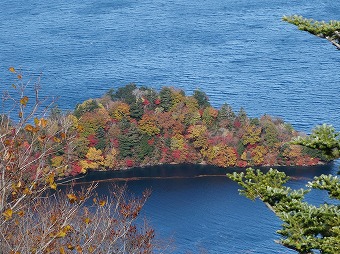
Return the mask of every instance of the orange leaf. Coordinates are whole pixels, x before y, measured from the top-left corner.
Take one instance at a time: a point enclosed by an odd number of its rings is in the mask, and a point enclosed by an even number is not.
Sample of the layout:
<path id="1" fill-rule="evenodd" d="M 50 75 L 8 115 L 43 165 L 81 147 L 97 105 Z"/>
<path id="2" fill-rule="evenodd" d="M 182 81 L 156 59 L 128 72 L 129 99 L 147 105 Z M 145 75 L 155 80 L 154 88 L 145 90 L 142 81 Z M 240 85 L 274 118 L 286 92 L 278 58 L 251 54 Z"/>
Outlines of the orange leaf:
<path id="1" fill-rule="evenodd" d="M 39 136 L 38 139 L 41 143 L 42 142 L 46 139 L 46 135 L 41 135 L 43 136 Z"/>
<path id="2" fill-rule="evenodd" d="M 18 74 L 17 77 L 18 79 L 22 79 L 22 75 Z"/>
<path id="3" fill-rule="evenodd" d="M 77 198 L 75 194 L 71 193 L 72 194 L 67 194 L 68 200 L 69 198 L 70 203 L 73 203 L 77 201 Z"/>
<path id="4" fill-rule="evenodd" d="M 24 212 L 22 211 L 18 211 L 17 213 L 21 218 L 24 214 Z"/>
<path id="5" fill-rule="evenodd" d="M 77 245 L 76 248 L 77 252 L 79 253 L 83 253 L 81 246 Z"/>
<path id="6" fill-rule="evenodd" d="M 25 96 L 20 99 L 20 104 L 23 104 L 21 105 L 26 106 L 29 99 L 27 96 Z"/>
<path id="7" fill-rule="evenodd" d="M 60 134 L 62 139 L 66 139 L 66 134 L 64 133 L 62 133 Z"/>
<path id="8" fill-rule="evenodd" d="M 43 118 L 41 118 L 40 123 L 42 128 L 45 128 L 47 124 L 47 120 Z"/>
<path id="9" fill-rule="evenodd" d="M 14 67 L 10 67 L 9 70 L 10 72 L 15 73 L 16 71 Z"/>
<path id="10" fill-rule="evenodd" d="M 33 132 L 34 131 L 34 127 L 32 125 L 28 124 L 25 126 L 25 130 L 29 132 Z"/>
<path id="11" fill-rule="evenodd" d="M 67 247 L 69 250 L 73 250 L 74 248 L 74 246 L 70 244 L 68 244 Z"/>
<path id="12" fill-rule="evenodd" d="M 78 125 L 77 127 L 77 131 L 82 132 L 84 129 L 82 125 Z"/>
<path id="13" fill-rule="evenodd" d="M 22 112 L 19 112 L 18 116 L 20 117 L 18 118 L 22 118 L 23 114 Z"/>

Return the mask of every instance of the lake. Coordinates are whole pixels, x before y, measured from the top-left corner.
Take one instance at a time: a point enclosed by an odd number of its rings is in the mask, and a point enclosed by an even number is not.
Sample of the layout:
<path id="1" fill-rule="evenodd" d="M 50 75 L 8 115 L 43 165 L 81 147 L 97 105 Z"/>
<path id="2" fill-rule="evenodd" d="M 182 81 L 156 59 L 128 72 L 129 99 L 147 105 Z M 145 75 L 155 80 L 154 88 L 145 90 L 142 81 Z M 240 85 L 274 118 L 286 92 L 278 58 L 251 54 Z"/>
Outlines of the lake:
<path id="1" fill-rule="evenodd" d="M 280 21 L 283 15 L 299 14 L 314 19 L 339 19 L 340 2 L 331 0 L 255 1 L 237 0 L 209 0 L 201 1 L 179 0 L 100 0 L 66 1 L 62 0 L 48 1 L 19 0 L 2 2 L 0 12 L 0 91 L 7 89 L 12 82 L 8 69 L 11 65 L 23 71 L 26 79 L 42 74 L 41 84 L 43 96 L 60 96 L 58 103 L 61 109 L 73 109 L 77 103 L 87 99 L 100 96 L 111 88 L 118 88 L 131 82 L 159 89 L 163 86 L 174 86 L 184 90 L 190 95 L 194 89 L 201 89 L 207 93 L 212 104 L 217 107 L 227 101 L 236 111 L 243 106 L 252 118 L 265 114 L 281 117 L 299 130 L 309 132 L 316 124 L 329 123 L 340 129 L 339 109 L 340 75 L 339 68 L 340 54 L 329 42 L 299 31 L 294 26 Z M 173 179 L 147 179 L 128 182 L 130 189 L 137 192 L 147 187 L 152 187 L 153 193 L 143 212 L 155 228 L 159 237 L 174 238 L 176 253 L 197 252 L 201 249 L 214 253 L 282 253 L 289 252 L 274 243 L 279 222 L 260 202 L 251 202 L 237 194 L 237 186 L 224 177 L 208 177 Z M 322 172 L 311 168 L 296 171 L 304 179 L 291 183 L 301 187 L 306 179 Z M 338 167 L 335 163 L 322 171 L 335 173 Z M 322 201 L 324 196 L 316 195 L 309 198 Z"/>
<path id="2" fill-rule="evenodd" d="M 0 84 L 11 84 L 8 75 L 8 67 L 12 66 L 22 69 L 29 77 L 42 73 L 42 94 L 60 96 L 58 103 L 61 108 L 73 109 L 76 104 L 92 97 L 99 97 L 111 88 L 115 88 L 134 82 L 139 85 L 146 85 L 158 89 L 162 86 L 173 86 L 183 89 L 189 94 L 196 89 L 202 89 L 208 94 L 213 105 L 217 107 L 227 101 L 236 111 L 243 106 L 251 117 L 267 114 L 282 117 L 300 130 L 309 131 L 315 124 L 330 123 L 340 128 L 339 110 L 340 106 L 338 95 L 340 91 L 339 53 L 329 42 L 299 31 L 294 26 L 280 21 L 283 15 L 299 14 L 316 19 L 339 19 L 340 2 L 329 0 L 270 1 L 266 0 L 251 1 L 241 0 L 208 0 L 204 1 L 174 0 L 165 1 L 159 0 L 92 0 L 74 1 L 55 0 L 42 3 L 33 0 L 3 1 L 0 11 Z"/>
<path id="3" fill-rule="evenodd" d="M 93 180 L 99 181 L 97 192 L 104 196 L 113 183 L 126 184 L 132 193 L 141 193 L 146 189 L 151 189 L 152 193 L 141 213 L 141 218 L 145 217 L 156 230 L 156 238 L 162 241 L 163 246 L 171 245 L 164 253 L 225 253 L 296 253 L 275 243 L 274 240 L 280 239 L 276 233 L 280 226 L 280 222 L 270 210 L 261 202 L 253 202 L 238 194 L 238 185 L 226 177 L 225 173 L 241 169 L 225 169 L 212 166 L 192 165 L 166 165 L 154 167 L 133 169 L 121 172 L 93 172 L 78 182 L 89 182 Z M 293 178 L 288 185 L 294 188 L 301 188 L 316 175 L 331 173 L 335 174 L 338 170 L 340 163 L 332 163 L 328 165 L 311 167 L 282 167 L 280 168 Z M 307 195 L 307 201 L 318 204 L 328 201 L 327 193 L 320 191 L 313 191 Z M 136 179 L 126 181 L 122 178 Z M 104 180 L 112 178 L 116 179 L 113 181 Z"/>

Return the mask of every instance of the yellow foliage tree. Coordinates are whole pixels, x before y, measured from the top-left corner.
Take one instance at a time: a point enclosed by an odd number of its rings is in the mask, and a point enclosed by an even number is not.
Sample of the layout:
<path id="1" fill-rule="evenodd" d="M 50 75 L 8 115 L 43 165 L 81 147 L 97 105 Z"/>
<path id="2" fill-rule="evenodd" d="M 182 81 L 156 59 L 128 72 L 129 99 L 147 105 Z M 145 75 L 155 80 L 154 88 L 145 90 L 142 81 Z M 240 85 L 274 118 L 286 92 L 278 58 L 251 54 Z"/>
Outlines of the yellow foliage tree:
<path id="1" fill-rule="evenodd" d="M 112 118 L 117 120 L 119 121 L 126 117 L 130 116 L 130 106 L 126 103 L 119 101 L 118 101 L 111 104 L 109 109 L 109 113 Z"/>
<path id="2" fill-rule="evenodd" d="M 104 164 L 104 158 L 100 149 L 96 149 L 95 147 L 90 147 L 86 155 L 86 160 L 81 160 L 80 163 L 83 169 L 100 169 Z"/>
<path id="3" fill-rule="evenodd" d="M 220 144 L 210 147 L 205 151 L 205 155 L 208 162 L 214 165 L 216 165 L 220 167 L 228 167 L 235 166 L 235 165 L 237 161 L 237 155 L 234 149 L 234 148 L 221 144 Z"/>
<path id="4" fill-rule="evenodd" d="M 261 165 L 264 161 L 264 157 L 268 151 L 264 146 L 260 145 L 258 146 L 257 146 L 251 150 L 252 160 L 255 166 L 256 165 Z"/>
<path id="5" fill-rule="evenodd" d="M 176 133 L 178 134 L 176 134 L 172 137 L 171 138 L 171 149 L 174 150 L 183 150 L 186 142 L 184 136 L 180 134 Z"/>
<path id="6" fill-rule="evenodd" d="M 103 166 L 106 168 L 111 169 L 115 168 L 117 161 L 117 157 L 116 159 L 117 153 L 117 152 L 115 148 L 112 148 L 110 152 L 111 153 L 108 153 L 105 157 L 105 161 L 104 159 Z"/>
<path id="7" fill-rule="evenodd" d="M 176 107 L 177 104 L 184 102 L 185 98 L 185 96 L 182 91 L 178 91 L 173 89 L 172 92 L 171 96 L 172 100 L 173 106 L 172 108 Z"/>
<path id="8" fill-rule="evenodd" d="M 150 136 L 156 135 L 160 133 L 160 129 L 157 125 L 157 119 L 155 115 L 148 114 L 144 114 L 142 118 L 138 123 L 138 127 L 141 132 Z"/>
<path id="9" fill-rule="evenodd" d="M 208 107 L 204 109 L 203 113 L 202 118 L 205 124 L 209 125 L 208 126 L 212 124 L 217 117 L 218 115 L 218 110 L 217 110 L 212 107 Z"/>
<path id="10" fill-rule="evenodd" d="M 78 127 L 77 125 L 78 130 L 81 130 L 82 135 L 86 137 L 90 135 L 91 135 L 95 134 L 97 130 L 101 127 L 104 128 L 109 120 L 110 120 L 110 117 L 106 109 L 102 108 L 98 108 L 91 112 L 87 112 L 82 115 L 78 122 Z"/>
<path id="11" fill-rule="evenodd" d="M 204 125 L 193 125 L 188 128 L 188 133 L 187 137 L 192 140 L 193 140 L 193 145 L 194 147 L 199 149 L 203 149 L 207 147 L 207 127 Z"/>
<path id="12" fill-rule="evenodd" d="M 261 139 L 261 131 L 262 131 L 261 127 L 257 127 L 253 125 L 248 125 L 244 127 L 244 130 L 245 132 L 242 137 L 242 143 L 245 145 L 249 144 L 253 145 L 260 141 Z"/>

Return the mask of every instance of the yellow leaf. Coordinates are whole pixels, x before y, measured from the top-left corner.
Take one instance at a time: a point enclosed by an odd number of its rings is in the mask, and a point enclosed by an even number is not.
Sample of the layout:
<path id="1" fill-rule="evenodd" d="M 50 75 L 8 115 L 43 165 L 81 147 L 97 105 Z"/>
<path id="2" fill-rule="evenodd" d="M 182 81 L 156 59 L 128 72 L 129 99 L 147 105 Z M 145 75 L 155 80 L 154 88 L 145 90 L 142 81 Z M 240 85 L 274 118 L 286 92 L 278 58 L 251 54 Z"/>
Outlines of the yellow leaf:
<path id="1" fill-rule="evenodd" d="M 83 174 L 87 173 L 87 169 L 83 167 L 82 166 L 80 174 L 81 173 Z"/>
<path id="2" fill-rule="evenodd" d="M 77 198 L 75 194 L 71 193 L 72 194 L 67 194 L 68 200 L 69 198 L 70 203 L 73 203 L 77 201 Z"/>
<path id="3" fill-rule="evenodd" d="M 53 139 L 56 143 L 60 143 L 61 141 L 59 138 L 55 137 L 53 137 Z"/>
<path id="4" fill-rule="evenodd" d="M 55 174 L 53 171 L 51 174 L 50 173 L 46 179 L 46 183 L 50 186 L 50 188 L 55 190 L 57 187 L 57 185 L 54 180 Z"/>
<path id="5" fill-rule="evenodd" d="M 20 103 L 25 106 L 26 106 L 29 99 L 27 96 L 25 96 L 20 99 Z"/>
<path id="6" fill-rule="evenodd" d="M 68 232 L 72 230 L 72 226 L 70 225 L 66 225 L 63 229 L 67 232 Z"/>
<path id="7" fill-rule="evenodd" d="M 20 181 L 19 181 L 16 186 L 18 188 L 20 188 L 22 186 L 22 182 Z"/>
<path id="8" fill-rule="evenodd" d="M 10 72 L 15 73 L 16 71 L 14 67 L 10 67 L 9 70 Z"/>
<path id="9" fill-rule="evenodd" d="M 56 235 L 57 238 L 64 238 L 65 237 L 67 232 L 63 231 L 65 230 L 60 230 Z"/>
<path id="10" fill-rule="evenodd" d="M 15 84 L 12 84 L 12 86 L 15 90 L 17 88 Z"/>
<path id="11" fill-rule="evenodd" d="M 5 218 L 5 220 L 8 220 L 12 217 L 13 213 L 12 209 L 8 208 L 10 209 L 5 210 L 2 214 Z"/>
<path id="12" fill-rule="evenodd" d="M 63 247 L 59 247 L 61 248 L 59 250 L 60 254 L 66 254 L 66 253 Z"/>
<path id="13" fill-rule="evenodd" d="M 99 204 L 102 208 L 106 203 L 106 201 L 104 200 L 100 200 L 99 203 Z"/>
<path id="14" fill-rule="evenodd" d="M 92 246 L 91 245 L 88 249 L 90 253 L 93 253 L 95 250 L 96 249 Z"/>
<path id="15" fill-rule="evenodd" d="M 59 238 L 62 238 L 66 236 L 68 232 L 70 232 L 72 229 L 73 228 L 69 225 L 67 225 L 61 228 L 61 229 L 55 236 Z"/>
<path id="16" fill-rule="evenodd" d="M 36 126 L 39 126 L 40 124 L 40 122 L 38 118 L 34 118 L 34 122 Z"/>
<path id="17" fill-rule="evenodd" d="M 51 185 L 50 183 L 50 188 L 56 190 L 57 186 L 57 184 L 56 183 L 52 183 Z"/>
<path id="18" fill-rule="evenodd" d="M 91 222 L 90 217 L 89 219 L 88 217 L 84 219 L 85 224 L 90 224 Z"/>
<path id="19" fill-rule="evenodd" d="M 28 195 L 32 194 L 32 192 L 29 188 L 25 188 L 23 191 L 23 194 Z"/>

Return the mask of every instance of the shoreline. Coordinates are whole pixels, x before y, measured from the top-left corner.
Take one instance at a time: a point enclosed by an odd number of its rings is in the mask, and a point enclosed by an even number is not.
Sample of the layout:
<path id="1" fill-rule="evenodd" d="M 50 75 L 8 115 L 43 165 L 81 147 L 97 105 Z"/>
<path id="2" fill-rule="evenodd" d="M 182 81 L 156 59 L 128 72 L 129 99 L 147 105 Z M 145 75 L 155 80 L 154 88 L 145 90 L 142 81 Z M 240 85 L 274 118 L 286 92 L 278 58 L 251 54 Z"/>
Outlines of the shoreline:
<path id="1" fill-rule="evenodd" d="M 94 182 L 107 182 L 134 181 L 158 179 L 179 179 L 192 178 L 215 177 L 225 177 L 227 172 L 244 171 L 250 167 L 220 167 L 212 165 L 202 164 L 159 164 L 157 165 L 146 165 L 138 167 L 134 167 L 123 169 L 123 168 L 115 170 L 91 170 L 82 175 L 72 176 L 57 180 L 58 185 L 83 184 Z M 258 168 L 265 171 L 271 168 L 275 168 L 281 171 L 289 172 L 311 171 L 319 169 L 327 169 L 334 163 L 332 162 L 309 166 L 257 166 L 252 168 Z"/>

